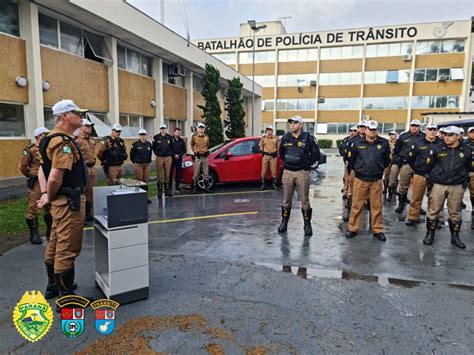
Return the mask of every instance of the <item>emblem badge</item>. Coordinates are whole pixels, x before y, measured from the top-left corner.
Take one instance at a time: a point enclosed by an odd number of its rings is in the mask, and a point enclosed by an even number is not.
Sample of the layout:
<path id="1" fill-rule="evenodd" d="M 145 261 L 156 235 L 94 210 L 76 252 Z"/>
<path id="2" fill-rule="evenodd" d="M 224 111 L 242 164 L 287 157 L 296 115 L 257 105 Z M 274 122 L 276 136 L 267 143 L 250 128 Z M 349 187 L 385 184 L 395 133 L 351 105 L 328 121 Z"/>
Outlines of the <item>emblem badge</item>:
<path id="1" fill-rule="evenodd" d="M 63 153 L 70 154 L 71 152 L 71 148 L 69 146 L 65 146 L 64 148 L 63 146 Z"/>
<path id="2" fill-rule="evenodd" d="M 26 291 L 15 307 L 13 313 L 13 322 L 15 327 L 22 336 L 27 340 L 31 342 L 37 341 L 47 334 L 50 329 L 53 322 L 54 315 L 51 307 L 40 291 Z"/>
<path id="3" fill-rule="evenodd" d="M 302 142 L 300 140 L 297 144 L 298 147 L 301 147 L 302 146 Z"/>
<path id="4" fill-rule="evenodd" d="M 464 157 L 464 153 L 462 152 L 461 151 L 459 155 L 461 159 L 462 158 Z"/>
<path id="5" fill-rule="evenodd" d="M 435 27 L 433 31 L 433 35 L 438 38 L 442 38 L 442 37 L 446 36 L 448 27 L 449 27 L 454 24 L 452 23 L 454 22 L 444 22 L 439 26 Z"/>
<path id="6" fill-rule="evenodd" d="M 376 146 L 379 151 L 382 147 L 380 144 Z"/>
<path id="7" fill-rule="evenodd" d="M 119 303 L 112 300 L 106 299 L 101 299 L 91 303 L 91 307 L 94 309 L 95 315 L 95 325 L 96 329 L 99 334 L 106 335 L 110 334 L 114 331 L 115 327 L 115 310 L 119 307 Z"/>
<path id="8" fill-rule="evenodd" d="M 69 295 L 59 298 L 56 303 L 61 310 L 61 327 L 63 334 L 70 338 L 76 338 L 83 334 L 84 330 L 84 310 L 90 302 L 86 298 L 76 295 Z"/>

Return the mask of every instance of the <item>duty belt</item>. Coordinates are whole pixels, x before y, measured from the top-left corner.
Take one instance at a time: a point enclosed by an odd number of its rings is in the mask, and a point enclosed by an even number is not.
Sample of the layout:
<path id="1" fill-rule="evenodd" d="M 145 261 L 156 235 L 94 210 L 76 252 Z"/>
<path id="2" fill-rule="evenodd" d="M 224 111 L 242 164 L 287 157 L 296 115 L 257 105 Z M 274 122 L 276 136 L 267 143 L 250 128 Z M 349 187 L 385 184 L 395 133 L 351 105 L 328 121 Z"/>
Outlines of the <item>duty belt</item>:
<path id="1" fill-rule="evenodd" d="M 277 157 L 277 152 L 270 153 L 266 152 L 262 152 L 263 155 L 265 155 L 273 157 Z"/>

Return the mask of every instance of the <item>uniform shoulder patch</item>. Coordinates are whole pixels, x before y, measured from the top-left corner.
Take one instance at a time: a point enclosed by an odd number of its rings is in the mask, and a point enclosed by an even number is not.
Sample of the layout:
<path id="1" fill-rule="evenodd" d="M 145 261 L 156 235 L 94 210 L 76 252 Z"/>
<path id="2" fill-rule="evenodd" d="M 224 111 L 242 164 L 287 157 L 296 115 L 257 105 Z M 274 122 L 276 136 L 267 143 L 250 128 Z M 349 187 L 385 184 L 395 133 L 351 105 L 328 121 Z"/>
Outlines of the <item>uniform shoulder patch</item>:
<path id="1" fill-rule="evenodd" d="M 68 146 L 64 146 L 63 149 L 63 153 L 68 154 L 72 153 L 71 152 L 71 148 Z"/>

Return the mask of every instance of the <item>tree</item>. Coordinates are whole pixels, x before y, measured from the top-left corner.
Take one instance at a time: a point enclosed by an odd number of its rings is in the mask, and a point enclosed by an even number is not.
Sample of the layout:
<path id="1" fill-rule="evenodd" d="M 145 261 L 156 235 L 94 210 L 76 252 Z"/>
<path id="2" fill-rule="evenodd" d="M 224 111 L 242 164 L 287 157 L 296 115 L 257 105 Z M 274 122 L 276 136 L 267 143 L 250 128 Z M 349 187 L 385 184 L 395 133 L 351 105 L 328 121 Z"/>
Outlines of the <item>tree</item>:
<path id="1" fill-rule="evenodd" d="M 228 113 L 224 122 L 226 129 L 226 136 L 229 138 L 236 138 L 245 137 L 245 124 L 244 120 L 245 114 L 243 107 L 244 100 L 242 98 L 242 89 L 243 85 L 238 77 L 236 77 L 231 80 L 228 80 L 229 87 L 225 95 L 226 98 L 225 109 Z"/>
<path id="2" fill-rule="evenodd" d="M 201 93 L 205 101 L 205 105 L 198 105 L 198 108 L 203 110 L 201 117 L 205 119 L 205 123 L 210 142 L 210 147 L 220 144 L 224 141 L 222 121 L 221 120 L 221 115 L 222 111 L 220 105 L 217 95 L 220 89 L 219 78 L 220 80 L 220 71 L 211 65 L 207 64 L 205 66 L 205 73 L 203 77 L 203 88 Z"/>

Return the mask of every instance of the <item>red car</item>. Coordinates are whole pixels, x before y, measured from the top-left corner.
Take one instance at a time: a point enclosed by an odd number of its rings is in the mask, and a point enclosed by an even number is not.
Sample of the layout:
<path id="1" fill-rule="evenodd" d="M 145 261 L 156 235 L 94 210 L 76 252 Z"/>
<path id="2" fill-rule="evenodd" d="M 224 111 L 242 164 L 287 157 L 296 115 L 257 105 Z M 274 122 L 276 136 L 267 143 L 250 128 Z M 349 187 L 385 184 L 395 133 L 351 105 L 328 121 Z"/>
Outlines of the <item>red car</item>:
<path id="1" fill-rule="evenodd" d="M 260 137 L 246 137 L 227 141 L 210 149 L 210 153 L 208 158 L 209 164 L 209 180 L 210 188 L 214 187 L 216 183 L 247 182 L 260 181 L 261 177 L 262 155 L 259 146 Z M 186 156 L 183 161 L 182 180 L 182 184 L 192 184 L 193 168 L 193 161 L 190 156 Z M 282 167 L 282 161 L 278 156 L 277 169 L 277 173 L 279 177 Z M 204 188 L 202 173 L 198 181 L 198 187 L 202 189 Z M 266 176 L 271 180 L 271 174 L 269 169 Z"/>

